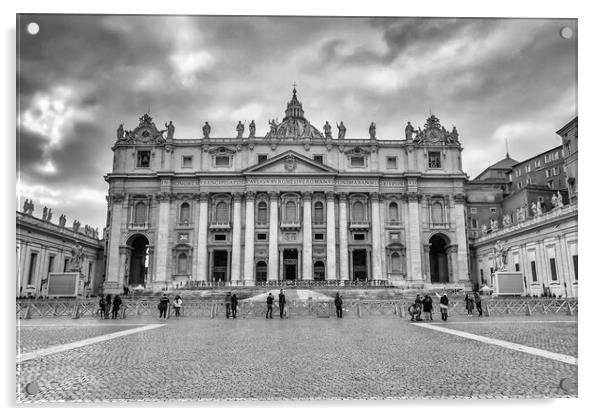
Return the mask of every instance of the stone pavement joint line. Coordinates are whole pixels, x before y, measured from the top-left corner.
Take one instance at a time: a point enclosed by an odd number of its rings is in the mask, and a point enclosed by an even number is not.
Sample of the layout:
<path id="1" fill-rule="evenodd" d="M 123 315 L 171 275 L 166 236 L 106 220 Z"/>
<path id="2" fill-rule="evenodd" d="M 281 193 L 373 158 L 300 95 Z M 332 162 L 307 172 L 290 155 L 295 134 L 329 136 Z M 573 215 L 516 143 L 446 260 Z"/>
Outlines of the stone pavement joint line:
<path id="1" fill-rule="evenodd" d="M 470 339 L 522 352 L 550 359 L 577 366 L 577 358 L 568 355 L 556 353 L 544 350 L 510 342 L 482 336 L 462 331 L 436 326 L 426 323 L 416 323 L 414 325 Z"/>
<path id="2" fill-rule="evenodd" d="M 58 345 L 34 351 L 17 355 L 17 364 L 49 355 L 101 342 L 129 335 L 140 332 L 154 329 L 165 326 L 167 324 L 151 324 L 136 328 L 130 329 L 99 336 L 86 339 L 65 344 Z"/>

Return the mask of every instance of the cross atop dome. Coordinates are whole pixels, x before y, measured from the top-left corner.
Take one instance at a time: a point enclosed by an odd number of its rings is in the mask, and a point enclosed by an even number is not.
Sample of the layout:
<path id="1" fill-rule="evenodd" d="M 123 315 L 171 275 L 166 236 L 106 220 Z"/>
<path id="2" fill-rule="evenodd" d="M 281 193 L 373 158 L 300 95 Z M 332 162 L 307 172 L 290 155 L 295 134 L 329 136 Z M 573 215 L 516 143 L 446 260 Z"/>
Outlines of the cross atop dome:
<path id="1" fill-rule="evenodd" d="M 297 119 L 304 119 L 304 112 L 302 107 L 302 103 L 297 99 L 296 83 L 293 83 L 293 93 L 291 101 L 287 104 L 287 108 L 285 112 L 285 116 L 284 121 L 290 118 Z"/>

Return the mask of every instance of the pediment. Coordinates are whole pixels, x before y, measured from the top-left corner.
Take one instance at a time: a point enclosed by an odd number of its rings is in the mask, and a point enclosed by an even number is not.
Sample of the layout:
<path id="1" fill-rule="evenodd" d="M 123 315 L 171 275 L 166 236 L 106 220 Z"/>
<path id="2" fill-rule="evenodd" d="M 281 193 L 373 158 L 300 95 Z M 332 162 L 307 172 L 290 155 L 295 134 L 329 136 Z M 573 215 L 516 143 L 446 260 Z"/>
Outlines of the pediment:
<path id="1" fill-rule="evenodd" d="M 243 171 L 243 174 L 329 174 L 333 175 L 338 173 L 337 170 L 308 158 L 293 151 L 287 151 L 264 162 L 252 166 Z"/>

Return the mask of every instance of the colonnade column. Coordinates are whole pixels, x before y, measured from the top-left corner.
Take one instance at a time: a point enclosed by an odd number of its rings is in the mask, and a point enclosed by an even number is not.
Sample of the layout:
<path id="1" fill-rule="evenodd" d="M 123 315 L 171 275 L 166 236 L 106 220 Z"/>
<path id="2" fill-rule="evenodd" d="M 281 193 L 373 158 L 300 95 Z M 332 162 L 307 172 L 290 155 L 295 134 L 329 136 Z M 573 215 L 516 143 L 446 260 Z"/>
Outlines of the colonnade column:
<path id="1" fill-rule="evenodd" d="M 372 280 L 379 280 L 383 279 L 382 268 L 382 242 L 380 232 L 381 228 L 380 207 L 379 193 L 371 193 L 370 196 L 371 200 L 372 220 L 371 228 L 372 232 Z"/>
<path id="2" fill-rule="evenodd" d="M 326 280 L 336 280 L 336 238 L 335 209 L 334 192 L 327 192 L 326 196 L 327 202 L 327 271 Z"/>
<path id="3" fill-rule="evenodd" d="M 199 196 L 199 209 L 198 232 L 197 255 L 197 276 L 196 281 L 209 281 L 207 262 L 208 253 L 207 252 L 207 244 L 208 234 L 207 230 L 208 226 L 208 205 L 209 193 L 201 193 Z"/>
<path id="4" fill-rule="evenodd" d="M 312 206 L 311 202 L 312 196 L 312 192 L 303 192 L 303 219 L 302 228 L 303 226 L 302 235 L 303 240 L 302 259 L 302 280 L 311 280 L 313 276 L 312 269 L 312 253 Z"/>
<path id="5" fill-rule="evenodd" d="M 231 269 L 231 282 L 238 282 L 240 279 L 241 266 L 240 262 L 241 258 L 241 235 L 242 231 L 241 222 L 241 205 L 242 193 L 235 193 L 233 196 L 234 201 L 233 208 L 233 229 L 232 236 Z"/>
<path id="6" fill-rule="evenodd" d="M 349 280 L 349 270 L 348 247 L 348 235 L 347 212 L 347 194 L 341 193 L 339 196 L 339 256 L 340 276 L 340 280 Z"/>
<path id="7" fill-rule="evenodd" d="M 167 284 L 168 279 L 167 266 L 168 252 L 170 207 L 171 193 L 163 192 L 158 195 L 159 205 L 158 226 L 156 250 L 156 281 L 162 285 Z"/>
<path id="8" fill-rule="evenodd" d="M 254 211 L 255 207 L 254 200 L 254 192 L 246 192 L 246 209 L 245 232 L 245 241 L 244 264 L 244 271 L 243 278 L 246 284 L 251 284 L 254 280 L 253 272 L 254 268 L 254 248 L 255 232 L 254 228 L 255 224 Z"/>
<path id="9" fill-rule="evenodd" d="M 104 293 L 119 293 L 120 289 L 118 281 L 120 269 L 120 249 L 121 229 L 124 218 L 127 214 L 127 204 L 124 204 L 124 195 L 118 194 L 109 195 L 110 201 L 109 207 L 110 211 L 110 222 L 109 241 L 106 276 L 103 286 Z M 23 280 L 25 277 L 27 263 L 24 261 L 21 270 Z M 23 252 L 24 260 L 28 258 L 27 243 Z M 64 260 L 64 255 L 60 257 L 61 265 Z"/>
<path id="10" fill-rule="evenodd" d="M 270 192 L 270 208 L 269 231 L 269 239 L 268 254 L 269 258 L 268 271 L 268 280 L 278 280 L 279 261 L 278 242 L 278 199 L 279 195 L 275 192 Z"/>
<path id="11" fill-rule="evenodd" d="M 453 274 L 456 276 L 455 282 L 462 281 L 469 282 L 468 263 L 468 254 L 466 230 L 465 212 L 465 196 L 462 194 L 454 195 L 454 209 L 457 244 L 457 267 Z"/>
<path id="12" fill-rule="evenodd" d="M 421 258 L 423 247 L 422 240 L 420 234 L 420 218 L 418 202 L 419 194 L 415 193 L 408 193 L 408 221 L 407 221 L 409 230 L 407 234 L 407 246 L 409 247 L 410 267 L 410 271 L 408 276 L 409 280 L 422 280 L 426 278 L 422 272 L 422 262 Z"/>

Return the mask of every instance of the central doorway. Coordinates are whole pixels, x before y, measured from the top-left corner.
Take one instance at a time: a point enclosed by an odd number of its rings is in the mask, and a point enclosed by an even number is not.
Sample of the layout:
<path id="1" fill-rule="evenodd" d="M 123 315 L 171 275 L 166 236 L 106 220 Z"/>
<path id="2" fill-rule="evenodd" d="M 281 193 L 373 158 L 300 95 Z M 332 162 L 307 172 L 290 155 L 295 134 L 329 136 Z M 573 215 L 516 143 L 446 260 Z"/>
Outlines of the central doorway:
<path id="1" fill-rule="evenodd" d="M 147 268 L 147 256 L 149 241 L 144 235 L 137 235 L 129 244 L 132 248 L 130 257 L 129 266 L 128 285 L 135 287 L 140 285 L 144 286 L 146 282 Z M 126 267 L 127 269 L 127 262 Z"/>
<path id="2" fill-rule="evenodd" d="M 367 280 L 367 251 L 364 249 L 352 250 L 353 277 L 353 281 L 363 281 Z"/>
<path id="3" fill-rule="evenodd" d="M 297 280 L 298 253 L 298 249 L 284 249 L 283 254 L 283 262 L 284 280 Z"/>
<path id="4" fill-rule="evenodd" d="M 447 254 L 447 242 L 442 235 L 436 234 L 431 237 L 429 241 L 430 245 L 429 251 L 429 255 L 431 278 L 431 283 L 449 283 L 449 276 Z"/>
<path id="5" fill-rule="evenodd" d="M 224 282 L 227 280 L 228 262 L 228 254 L 227 250 L 214 250 L 213 267 L 213 280 L 216 282 Z"/>

